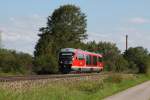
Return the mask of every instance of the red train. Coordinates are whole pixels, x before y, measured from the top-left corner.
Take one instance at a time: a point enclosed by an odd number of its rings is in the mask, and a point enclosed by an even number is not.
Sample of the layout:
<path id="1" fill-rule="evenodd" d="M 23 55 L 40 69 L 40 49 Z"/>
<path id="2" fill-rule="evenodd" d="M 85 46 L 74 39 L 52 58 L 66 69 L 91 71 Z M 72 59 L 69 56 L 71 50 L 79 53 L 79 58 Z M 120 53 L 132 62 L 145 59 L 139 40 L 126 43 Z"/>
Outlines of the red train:
<path id="1" fill-rule="evenodd" d="M 104 67 L 104 63 L 102 61 L 103 56 L 101 54 L 91 53 L 93 52 L 84 51 L 79 49 L 69 48 L 64 48 L 63 50 L 62 48 L 59 54 L 59 68 L 62 73 L 69 73 L 71 71 L 75 71 L 90 72 L 94 72 L 92 71 L 98 72 L 102 71 Z"/>

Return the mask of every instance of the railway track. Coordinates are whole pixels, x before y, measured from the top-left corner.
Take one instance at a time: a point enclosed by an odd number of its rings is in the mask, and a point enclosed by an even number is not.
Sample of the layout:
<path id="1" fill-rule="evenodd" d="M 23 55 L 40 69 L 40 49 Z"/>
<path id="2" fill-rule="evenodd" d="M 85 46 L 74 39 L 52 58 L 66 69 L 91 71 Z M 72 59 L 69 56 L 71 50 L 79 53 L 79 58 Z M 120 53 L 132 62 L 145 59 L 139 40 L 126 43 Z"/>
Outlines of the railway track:
<path id="1" fill-rule="evenodd" d="M 75 78 L 79 78 L 88 77 L 99 76 L 107 74 L 105 73 L 83 73 L 79 74 L 59 74 L 55 75 L 57 74 L 53 75 L 35 75 L 21 76 L 1 76 L 0 78 L 0 82 L 7 82 L 20 81 L 29 80 L 33 80 L 48 79 L 60 79 Z"/>

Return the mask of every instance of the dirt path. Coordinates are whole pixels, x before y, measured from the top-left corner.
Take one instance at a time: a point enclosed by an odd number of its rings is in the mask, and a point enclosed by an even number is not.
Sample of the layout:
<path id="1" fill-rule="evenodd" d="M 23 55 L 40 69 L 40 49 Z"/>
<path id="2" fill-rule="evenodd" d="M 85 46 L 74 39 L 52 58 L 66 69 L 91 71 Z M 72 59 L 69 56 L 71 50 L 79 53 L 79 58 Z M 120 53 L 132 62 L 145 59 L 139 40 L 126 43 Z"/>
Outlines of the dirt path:
<path id="1" fill-rule="evenodd" d="M 143 83 L 134 87 L 128 89 L 122 92 L 116 94 L 105 99 L 103 100 L 150 100 L 150 81 Z"/>

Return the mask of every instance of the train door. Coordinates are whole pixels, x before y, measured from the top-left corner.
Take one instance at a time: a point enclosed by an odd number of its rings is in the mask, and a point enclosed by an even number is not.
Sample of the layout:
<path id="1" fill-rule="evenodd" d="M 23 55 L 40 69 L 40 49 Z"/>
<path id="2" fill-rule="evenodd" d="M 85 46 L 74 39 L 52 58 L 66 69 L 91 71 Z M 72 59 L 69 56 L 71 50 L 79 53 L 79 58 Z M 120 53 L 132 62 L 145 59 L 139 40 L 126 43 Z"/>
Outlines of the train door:
<path id="1" fill-rule="evenodd" d="M 98 66 L 100 67 L 104 67 L 103 61 L 102 57 L 98 57 Z"/>
<path id="2" fill-rule="evenodd" d="M 92 59 L 93 63 L 93 66 L 96 67 L 97 67 L 97 56 L 93 56 L 93 61 Z"/>
<path id="3" fill-rule="evenodd" d="M 97 62 L 98 59 L 96 55 L 90 55 L 90 63 L 91 61 L 90 66 L 89 68 L 91 72 L 96 71 L 98 70 L 98 66 L 97 68 L 98 64 L 98 60 Z"/>
<path id="4" fill-rule="evenodd" d="M 85 66 L 85 61 L 84 54 L 78 53 L 77 57 L 78 59 L 78 65 L 81 67 Z"/>
<path id="5" fill-rule="evenodd" d="M 92 64 L 91 60 L 91 56 L 90 55 L 86 55 L 86 67 L 91 67 L 91 62 Z"/>

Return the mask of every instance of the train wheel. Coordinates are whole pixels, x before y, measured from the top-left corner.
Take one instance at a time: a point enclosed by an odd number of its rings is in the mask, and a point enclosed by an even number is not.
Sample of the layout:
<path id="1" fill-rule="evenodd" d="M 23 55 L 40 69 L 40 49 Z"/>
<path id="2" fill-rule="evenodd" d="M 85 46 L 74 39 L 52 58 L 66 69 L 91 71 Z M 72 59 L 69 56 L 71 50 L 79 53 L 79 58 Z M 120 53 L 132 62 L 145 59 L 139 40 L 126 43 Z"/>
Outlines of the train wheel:
<path id="1" fill-rule="evenodd" d="M 99 73 L 103 70 L 101 69 L 96 72 Z"/>

